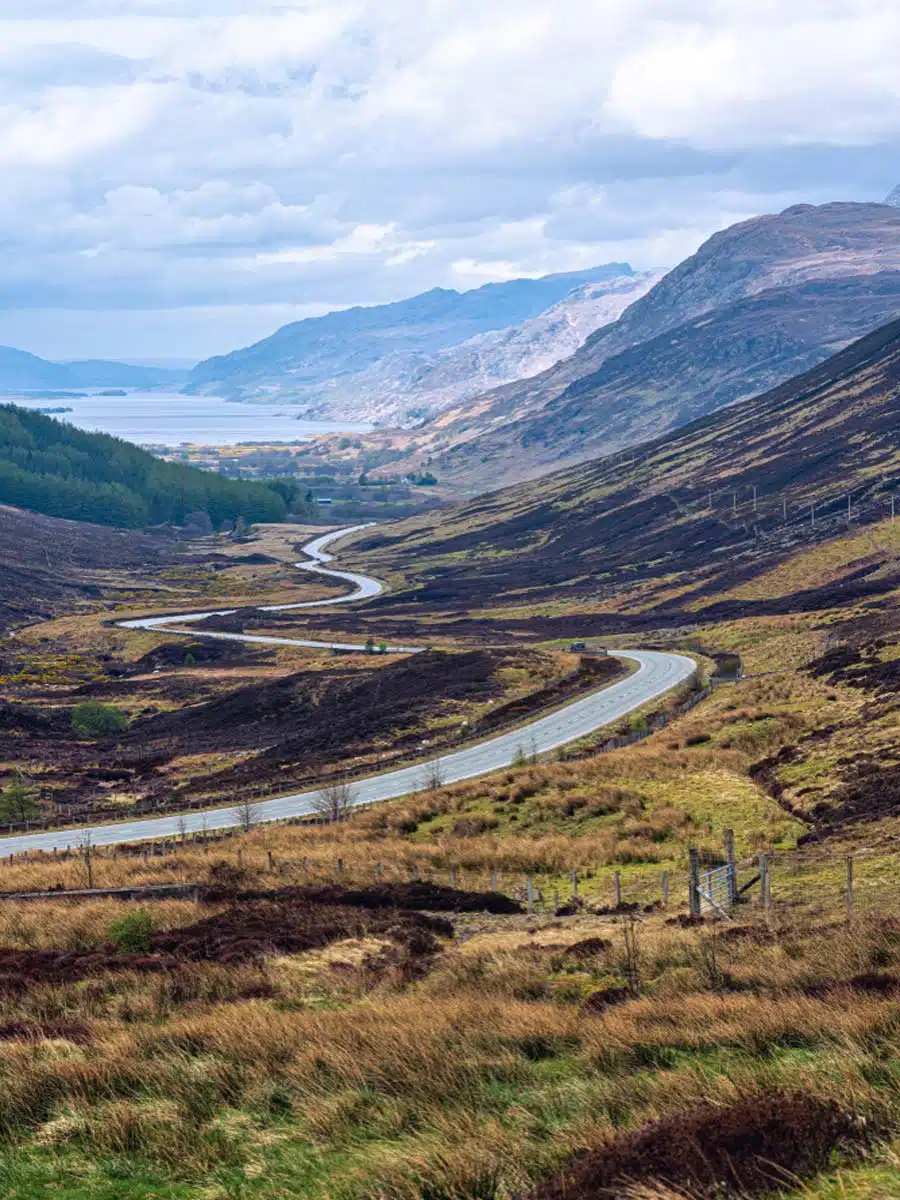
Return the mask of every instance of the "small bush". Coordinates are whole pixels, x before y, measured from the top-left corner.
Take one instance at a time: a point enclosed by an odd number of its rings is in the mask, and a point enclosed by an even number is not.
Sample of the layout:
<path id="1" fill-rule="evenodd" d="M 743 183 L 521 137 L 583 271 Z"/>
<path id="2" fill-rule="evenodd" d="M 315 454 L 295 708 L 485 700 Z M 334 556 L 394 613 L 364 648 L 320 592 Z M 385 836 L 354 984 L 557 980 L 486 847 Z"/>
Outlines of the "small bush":
<path id="1" fill-rule="evenodd" d="M 685 738 L 685 747 L 691 747 L 701 745 L 707 743 L 711 740 L 711 735 L 707 733 L 696 733 Z"/>
<path id="2" fill-rule="evenodd" d="M 475 836 L 492 831 L 498 827 L 500 821 L 494 816 L 485 815 L 458 819 L 451 828 L 452 835 L 458 837 L 468 837 Z"/>
<path id="3" fill-rule="evenodd" d="M 127 714 L 115 706 L 97 701 L 87 701 L 77 705 L 72 714 L 72 730 L 78 737 L 100 737 L 123 731 L 128 728 L 129 720 Z"/>
<path id="4" fill-rule="evenodd" d="M 148 910 L 142 908 L 127 914 L 111 923 L 107 931 L 108 940 L 113 943 L 118 953 L 148 953 L 151 948 L 151 939 L 155 926 L 153 917 Z"/>

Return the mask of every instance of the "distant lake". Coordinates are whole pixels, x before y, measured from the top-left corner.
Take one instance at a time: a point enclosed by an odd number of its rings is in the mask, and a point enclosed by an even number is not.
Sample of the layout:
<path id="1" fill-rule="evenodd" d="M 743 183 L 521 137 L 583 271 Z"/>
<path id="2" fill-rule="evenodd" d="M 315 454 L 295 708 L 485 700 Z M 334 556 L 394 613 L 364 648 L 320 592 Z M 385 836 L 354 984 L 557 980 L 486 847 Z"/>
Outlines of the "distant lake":
<path id="1" fill-rule="evenodd" d="M 291 406 L 232 403 L 216 397 L 140 392 L 134 391 L 125 396 L 45 397 L 40 399 L 9 396 L 0 398 L 30 409 L 65 407 L 73 410 L 53 416 L 84 430 L 108 433 L 138 444 L 176 446 L 186 443 L 223 446 L 245 442 L 294 441 L 332 432 L 364 432 L 373 427 L 365 422 L 332 422 L 297 419 Z"/>

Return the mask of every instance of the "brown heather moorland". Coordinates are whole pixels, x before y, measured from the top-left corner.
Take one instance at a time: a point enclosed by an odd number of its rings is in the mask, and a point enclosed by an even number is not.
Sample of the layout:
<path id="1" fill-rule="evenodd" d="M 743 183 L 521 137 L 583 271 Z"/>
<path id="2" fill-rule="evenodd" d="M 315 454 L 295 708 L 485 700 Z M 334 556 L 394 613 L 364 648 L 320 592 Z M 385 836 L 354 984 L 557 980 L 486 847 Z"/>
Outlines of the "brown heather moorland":
<path id="1" fill-rule="evenodd" d="M 646 738 L 646 711 L 542 761 L 523 761 L 479 781 L 432 787 L 331 824 L 259 826 L 224 840 L 178 839 L 159 855 L 129 846 L 91 856 L 94 885 L 196 884 L 196 898 L 78 899 L 64 893 L 88 882 L 84 854 L 39 856 L 0 865 L 3 892 L 61 889 L 48 901 L 0 900 L 0 1191 L 17 1200 L 53 1194 L 77 1200 L 298 1197 L 320 1200 L 674 1200 L 759 1197 L 888 1200 L 900 1195 L 900 721 L 900 534 L 891 516 L 897 329 L 861 343 L 793 389 L 761 398 L 768 424 L 742 404 L 648 449 L 634 476 L 598 516 L 611 464 L 582 469 L 583 491 L 560 509 L 566 476 L 489 498 L 452 512 L 442 525 L 371 532 L 354 544 L 360 567 L 389 572 L 393 593 L 359 610 L 278 621 L 272 627 L 424 641 L 448 668 L 429 677 L 429 705 L 414 695 L 362 729 L 353 758 L 370 763 L 404 735 L 420 744 L 509 703 L 540 706 L 579 665 L 572 638 L 679 649 L 727 680 Z M 63 718 L 81 686 L 118 699 L 140 728 L 167 728 L 179 753 L 159 767 L 166 784 L 244 772 L 278 751 L 283 729 L 222 754 L 199 738 L 193 760 L 177 737 L 250 687 L 266 695 L 303 676 L 290 772 L 341 770 L 341 747 L 302 743 L 305 710 L 315 731 L 315 697 L 350 694 L 410 669 L 395 656 L 338 658 L 293 648 L 195 656 L 188 640 L 112 629 L 100 605 L 23 630 L 4 646 L 4 747 L 4 784 L 18 766 L 38 793 L 45 765 L 36 746 L 67 745 Z M 686 910 L 688 849 L 721 863 L 725 829 L 733 830 L 743 896 L 729 919 L 690 920 Z M 305 594 L 285 577 L 293 545 L 261 530 L 267 562 L 230 567 L 229 603 L 276 596 Z M 49 767 L 45 792 L 65 786 L 65 768 L 110 811 L 134 811 L 135 779 L 91 776 L 116 740 Z M 194 563 L 188 576 L 168 580 L 166 607 L 202 603 L 218 574 L 198 578 Z M 716 482 L 711 511 L 699 475 L 685 492 L 689 438 Z M 849 511 L 836 500 L 831 451 L 861 485 Z M 816 527 L 778 518 L 787 486 L 797 515 L 811 498 L 824 506 Z M 761 903 L 758 855 L 769 856 L 772 902 Z M 485 668 L 474 682 L 452 672 L 453 659 Z M 115 616 L 143 611 L 147 601 L 129 594 Z M 852 910 L 845 895 L 848 856 L 855 867 Z M 413 556 L 421 556 L 425 583 L 414 588 Z M 649 706 L 672 717 L 678 696 Z M 507 505 L 494 546 L 486 530 Z M 524 911 L 530 874 L 537 911 Z M 43 742 L 28 724 L 51 723 Z M 634 741 L 609 750 L 610 734 Z"/>

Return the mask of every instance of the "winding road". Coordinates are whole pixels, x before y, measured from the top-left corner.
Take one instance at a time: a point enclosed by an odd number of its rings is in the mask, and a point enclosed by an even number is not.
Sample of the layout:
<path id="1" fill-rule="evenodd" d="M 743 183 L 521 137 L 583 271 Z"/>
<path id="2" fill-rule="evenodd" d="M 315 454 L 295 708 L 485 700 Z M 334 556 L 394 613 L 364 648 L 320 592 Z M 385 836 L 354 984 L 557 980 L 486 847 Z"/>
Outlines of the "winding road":
<path id="1" fill-rule="evenodd" d="M 445 784 L 472 778 L 509 766 L 518 753 L 544 753 L 585 736 L 622 717 L 688 679 L 695 670 L 695 662 L 686 656 L 656 651 L 617 651 L 617 657 L 632 660 L 638 668 L 627 677 L 517 728 L 465 748 L 445 753 L 440 759 L 440 777 Z M 90 835 L 95 846 L 152 839 L 176 838 L 179 834 L 232 827 L 241 823 L 233 806 L 224 806 L 176 815 L 92 827 Z M 368 526 L 360 525 L 322 535 L 303 548 L 311 561 L 295 564 L 301 569 L 353 584 L 353 593 L 329 599 L 258 608 L 262 612 L 321 607 L 371 598 L 385 590 L 377 580 L 323 566 L 333 558 L 324 548 L 338 539 Z M 363 645 L 227 633 L 186 628 L 186 624 L 217 615 L 229 615 L 239 610 L 231 609 L 143 618 L 120 622 L 123 628 L 153 630 L 240 641 L 345 649 L 364 649 Z M 404 796 L 422 787 L 434 764 L 420 764 L 393 770 L 353 782 L 353 804 L 363 805 Z M 0 855 L 36 850 L 64 849 L 84 834 L 81 828 L 0 838 Z M 318 792 L 311 790 L 262 801 L 256 807 L 257 820 L 266 822 L 313 813 Z M 396 652 L 418 653 L 422 647 L 389 647 Z"/>

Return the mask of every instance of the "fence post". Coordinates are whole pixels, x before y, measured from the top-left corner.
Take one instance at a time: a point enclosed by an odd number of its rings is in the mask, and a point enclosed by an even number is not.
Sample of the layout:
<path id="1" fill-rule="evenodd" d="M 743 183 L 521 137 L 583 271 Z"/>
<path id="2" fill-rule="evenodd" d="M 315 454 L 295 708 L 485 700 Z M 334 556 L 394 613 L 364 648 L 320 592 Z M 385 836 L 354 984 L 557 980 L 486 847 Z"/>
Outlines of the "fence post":
<path id="1" fill-rule="evenodd" d="M 496 893 L 498 890 L 498 876 L 496 870 L 492 870 L 490 876 L 490 891 Z"/>
<path id="2" fill-rule="evenodd" d="M 736 871 L 734 841 L 734 830 L 729 828 L 724 831 L 724 840 L 726 859 L 729 869 L 728 875 L 729 889 L 729 899 L 731 904 L 735 904 L 738 899 L 738 891 Z"/>
<path id="3" fill-rule="evenodd" d="M 457 873 L 455 868 L 450 868 L 450 887 L 456 890 L 457 884 Z"/>
<path id="4" fill-rule="evenodd" d="M 854 900 L 853 889 L 854 885 L 853 872 L 853 858 L 848 856 L 846 862 L 846 902 L 847 920 L 849 924 L 853 919 Z"/>
<path id="5" fill-rule="evenodd" d="M 274 864 L 272 851 L 268 849 L 267 854 L 267 868 L 269 873 L 272 873 L 274 869 Z"/>
<path id="6" fill-rule="evenodd" d="M 664 908 L 668 907 L 669 897 L 669 872 L 665 870 L 662 874 L 662 903 Z"/>
<path id="7" fill-rule="evenodd" d="M 529 874 L 526 878 L 527 912 L 532 915 L 534 911 L 534 895 L 533 876 Z"/>
<path id="8" fill-rule="evenodd" d="M 614 895 L 615 907 L 618 909 L 621 905 L 621 878 L 620 873 L 618 870 L 614 872 Z"/>
<path id="9" fill-rule="evenodd" d="M 343 875 L 344 871 L 344 866 L 343 859 L 339 858 L 337 861 L 337 871 L 338 875 Z"/>
<path id="10" fill-rule="evenodd" d="M 760 897 L 764 912 L 767 924 L 770 917 L 770 905 L 771 901 L 770 882 L 769 863 L 767 854 L 760 854 L 759 859 L 760 887 Z"/>
<path id="11" fill-rule="evenodd" d="M 380 879 L 382 875 L 382 867 L 380 862 L 375 863 L 375 874 L 376 878 Z"/>
<path id="12" fill-rule="evenodd" d="M 572 897 L 577 899 L 579 883 L 577 870 L 572 870 L 571 875 Z"/>
<path id="13" fill-rule="evenodd" d="M 555 888 L 554 893 L 554 912 L 558 911 L 560 907 L 560 903 L 559 892 Z"/>
<path id="14" fill-rule="evenodd" d="M 690 915 L 694 917 L 700 916 L 699 863 L 699 851 L 693 847 L 690 851 L 689 907 Z"/>

